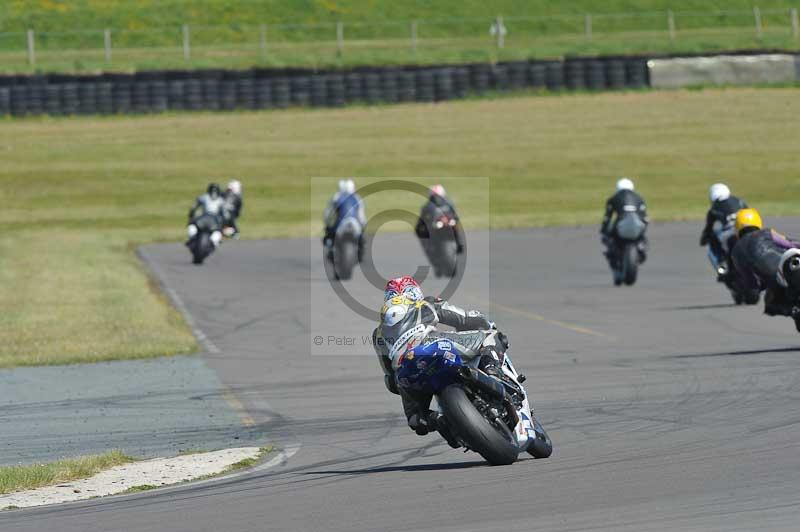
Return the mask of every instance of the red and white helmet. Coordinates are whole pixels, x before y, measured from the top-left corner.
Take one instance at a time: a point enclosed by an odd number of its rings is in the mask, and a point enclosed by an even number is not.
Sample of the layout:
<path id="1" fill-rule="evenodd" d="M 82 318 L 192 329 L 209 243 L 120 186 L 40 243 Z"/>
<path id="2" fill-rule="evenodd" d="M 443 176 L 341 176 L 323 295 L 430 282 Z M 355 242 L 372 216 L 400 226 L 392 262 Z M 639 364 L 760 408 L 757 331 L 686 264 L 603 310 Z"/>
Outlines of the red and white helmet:
<path id="1" fill-rule="evenodd" d="M 414 278 L 406 275 L 389 280 L 385 286 L 384 297 L 384 301 L 387 301 L 394 297 L 400 296 L 404 296 L 413 301 L 419 301 L 425 298 L 420 286 Z"/>
<path id="2" fill-rule="evenodd" d="M 443 198 L 446 197 L 446 192 L 444 188 L 441 184 L 437 184 L 432 186 L 431 186 L 429 190 L 430 194 L 431 197 L 438 196 Z"/>

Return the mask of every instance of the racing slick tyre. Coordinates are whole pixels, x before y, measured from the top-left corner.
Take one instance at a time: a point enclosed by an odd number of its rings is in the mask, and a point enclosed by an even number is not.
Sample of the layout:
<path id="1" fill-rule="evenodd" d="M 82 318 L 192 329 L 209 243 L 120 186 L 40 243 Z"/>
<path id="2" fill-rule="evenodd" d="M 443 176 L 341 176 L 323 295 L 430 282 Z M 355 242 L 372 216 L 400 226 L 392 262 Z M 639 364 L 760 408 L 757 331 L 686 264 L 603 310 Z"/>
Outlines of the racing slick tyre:
<path id="1" fill-rule="evenodd" d="M 760 292 L 756 290 L 746 290 L 743 294 L 743 302 L 747 305 L 754 305 L 758 304 L 760 297 Z"/>
<path id="2" fill-rule="evenodd" d="M 537 436 L 533 443 L 530 444 L 527 451 L 530 455 L 537 459 L 548 458 L 552 453 L 552 442 L 549 436 L 538 421 L 534 417 L 534 430 Z"/>
<path id="3" fill-rule="evenodd" d="M 335 275 L 338 280 L 349 280 L 352 276 L 352 271 L 357 259 L 357 244 L 351 240 L 343 240 L 335 242 L 334 259 L 333 263 Z"/>
<path id="4" fill-rule="evenodd" d="M 192 264 L 201 265 L 206 257 L 210 254 L 209 249 L 212 245 L 209 234 L 205 232 L 199 235 L 198 240 L 192 243 L 191 251 L 193 256 Z"/>
<path id="5" fill-rule="evenodd" d="M 514 432 L 506 427 L 497 427 L 488 421 L 476 408 L 469 399 L 461 386 L 455 384 L 447 387 L 439 394 L 438 402 L 450 427 L 461 437 L 468 448 L 478 453 L 492 465 L 509 465 L 515 462 L 518 456 L 519 450 Z"/>
<path id="6" fill-rule="evenodd" d="M 635 244 L 626 244 L 623 253 L 622 262 L 623 279 L 626 285 L 633 285 L 636 281 L 637 277 L 638 257 L 638 251 Z"/>

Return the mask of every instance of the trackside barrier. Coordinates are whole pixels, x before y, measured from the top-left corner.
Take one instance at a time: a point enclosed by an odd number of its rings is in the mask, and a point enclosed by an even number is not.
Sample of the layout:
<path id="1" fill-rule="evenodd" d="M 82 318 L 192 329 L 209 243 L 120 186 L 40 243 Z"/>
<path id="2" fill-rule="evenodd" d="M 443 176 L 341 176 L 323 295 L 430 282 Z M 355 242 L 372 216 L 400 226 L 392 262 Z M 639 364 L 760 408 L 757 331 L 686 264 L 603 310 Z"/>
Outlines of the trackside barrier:
<path id="1" fill-rule="evenodd" d="M 64 75 L 0 76 L 0 115 L 75 115 L 149 113 L 172 111 L 194 111 L 285 108 L 291 106 L 337 107 L 349 104 L 377 104 L 401 102 L 435 102 L 461 98 L 490 91 L 513 91 L 533 88 L 545 90 L 614 90 L 631 88 L 679 86 L 693 81 L 744 80 L 766 81 L 800 79 L 800 55 L 726 56 L 722 58 L 679 58 L 615 57 L 575 58 L 448 66 L 364 68 L 347 71 L 314 71 L 299 69 L 231 71 L 219 70 L 142 72 L 134 74 L 113 73 L 91 76 Z"/>

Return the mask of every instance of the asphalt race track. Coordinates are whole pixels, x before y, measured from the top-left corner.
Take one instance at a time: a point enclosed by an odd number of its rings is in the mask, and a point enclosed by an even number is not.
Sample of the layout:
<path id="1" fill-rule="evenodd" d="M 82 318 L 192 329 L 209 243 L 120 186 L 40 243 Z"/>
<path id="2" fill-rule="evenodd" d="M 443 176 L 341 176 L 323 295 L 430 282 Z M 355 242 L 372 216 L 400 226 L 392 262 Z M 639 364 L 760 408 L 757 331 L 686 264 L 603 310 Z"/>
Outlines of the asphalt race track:
<path id="1" fill-rule="evenodd" d="M 470 257 L 464 283 L 452 301 L 488 309 L 511 340 L 515 365 L 529 376 L 527 386 L 539 416 L 556 444 L 550 460 L 524 459 L 509 467 L 487 467 L 477 454 L 454 451 L 435 436 L 417 437 L 404 425 L 398 397 L 385 392 L 379 368 L 368 346 L 356 346 L 351 355 L 310 355 L 320 315 L 343 334 L 370 335 L 370 323 L 326 295 L 326 280 L 318 275 L 318 241 L 230 242 L 200 267 L 191 266 L 188 252 L 178 244 L 149 246 L 145 248 L 219 353 L 202 355 L 244 406 L 240 419 L 283 447 L 300 444 L 299 451 L 282 466 L 226 481 L 62 506 L 0 513 L 1 531 L 228 531 L 361 531 L 394 530 L 503 531 L 797 530 L 800 507 L 800 338 L 789 319 L 763 317 L 760 308 L 733 307 L 728 293 L 714 281 L 698 239 L 699 224 L 679 223 L 651 227 L 652 252 L 635 287 L 613 288 L 594 228 L 511 231 L 491 234 L 491 256 Z M 374 245 L 379 270 L 387 275 L 415 269 L 422 254 L 410 235 L 379 235 Z M 381 296 L 358 272 L 347 287 L 361 300 L 378 308 Z M 469 294 L 469 285 L 488 287 L 493 306 Z M 800 235 L 800 220 L 781 220 L 775 226 Z M 442 283 L 425 283 L 429 293 Z"/>

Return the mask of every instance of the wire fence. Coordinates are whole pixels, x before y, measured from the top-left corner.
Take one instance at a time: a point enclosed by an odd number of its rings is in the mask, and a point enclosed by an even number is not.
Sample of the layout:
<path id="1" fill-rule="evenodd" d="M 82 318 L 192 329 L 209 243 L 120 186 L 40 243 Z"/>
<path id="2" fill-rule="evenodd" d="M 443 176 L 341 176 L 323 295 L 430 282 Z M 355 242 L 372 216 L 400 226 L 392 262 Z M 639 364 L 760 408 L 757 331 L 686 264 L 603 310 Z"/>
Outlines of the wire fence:
<path id="1" fill-rule="evenodd" d="M 800 26 L 797 9 L 761 9 L 755 7 L 751 10 L 638 12 L 634 13 L 592 13 L 550 16 L 499 16 L 493 19 L 482 18 L 357 22 L 339 22 L 312 24 L 188 25 L 134 29 L 108 27 L 70 31 L 37 31 L 34 27 L 25 31 L 0 33 L 0 61 L 8 68 L 62 67 L 67 69 L 122 67 L 146 65 L 179 67 L 205 61 L 221 65 L 260 64 L 308 64 L 355 61 L 364 63 L 379 62 L 390 56 L 405 61 L 427 54 L 433 58 L 447 50 L 467 58 L 481 54 L 514 51 L 556 51 L 582 45 L 601 45 L 624 52 L 640 43 L 654 43 L 667 48 L 694 40 L 716 40 L 724 43 L 800 43 Z"/>

